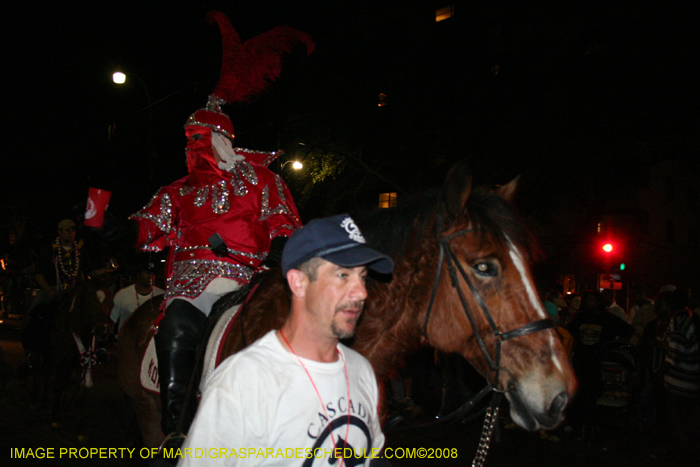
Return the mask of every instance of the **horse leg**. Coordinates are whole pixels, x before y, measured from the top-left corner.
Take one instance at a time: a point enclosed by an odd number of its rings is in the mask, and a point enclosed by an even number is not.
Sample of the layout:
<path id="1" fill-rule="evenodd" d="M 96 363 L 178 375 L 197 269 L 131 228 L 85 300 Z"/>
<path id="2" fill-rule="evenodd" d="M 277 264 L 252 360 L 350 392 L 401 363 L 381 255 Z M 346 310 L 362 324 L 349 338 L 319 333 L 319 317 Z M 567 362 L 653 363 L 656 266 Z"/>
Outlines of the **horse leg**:
<path id="1" fill-rule="evenodd" d="M 135 416 L 136 424 L 140 432 L 143 444 L 149 448 L 159 447 L 165 437 L 160 426 L 161 416 L 159 396 L 151 394 L 143 389 L 140 380 L 140 372 L 141 360 L 146 344 L 139 345 L 139 337 L 136 333 L 120 334 L 117 348 L 118 362 L 118 376 L 120 386 L 130 401 L 131 410 Z M 142 335 L 143 341 L 148 341 Z M 133 424 L 130 425 L 127 429 L 132 428 Z"/>
<path id="2" fill-rule="evenodd" d="M 61 405 L 63 395 L 68 382 L 62 377 L 55 374 L 52 382 L 53 390 L 53 399 L 51 407 L 51 413 L 50 422 L 51 428 L 57 429 L 62 427 L 60 419 Z"/>
<path id="3" fill-rule="evenodd" d="M 159 396 L 151 394 L 142 389 L 137 396 L 132 398 L 132 402 L 133 408 L 144 445 L 149 448 L 159 447 L 163 441 L 165 437 L 161 427 L 161 412 L 159 406 Z"/>
<path id="4" fill-rule="evenodd" d="M 74 409 L 76 412 L 75 431 L 77 434 L 76 438 L 78 442 L 84 442 L 86 438 L 85 433 L 86 433 L 85 426 L 85 400 L 89 391 L 80 383 L 75 398 L 75 407 Z"/>
<path id="5" fill-rule="evenodd" d="M 70 381 L 72 368 L 70 364 L 65 359 L 55 355 L 50 374 L 51 384 L 53 391 L 53 399 L 51 407 L 51 427 L 55 429 L 61 428 L 61 415 L 63 399 Z"/>

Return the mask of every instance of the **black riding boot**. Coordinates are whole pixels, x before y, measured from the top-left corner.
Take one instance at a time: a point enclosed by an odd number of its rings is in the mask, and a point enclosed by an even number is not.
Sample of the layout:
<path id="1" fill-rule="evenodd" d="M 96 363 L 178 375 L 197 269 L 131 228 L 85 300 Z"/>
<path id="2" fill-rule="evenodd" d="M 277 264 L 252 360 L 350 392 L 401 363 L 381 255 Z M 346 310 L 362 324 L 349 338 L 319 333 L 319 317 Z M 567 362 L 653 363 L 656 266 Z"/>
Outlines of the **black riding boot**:
<path id="1" fill-rule="evenodd" d="M 159 370 L 160 387 L 162 406 L 162 417 L 161 424 L 163 431 L 166 436 L 176 431 L 177 423 L 182 411 L 190 379 L 195 367 L 197 347 L 206 324 L 207 319 L 205 315 L 190 303 L 184 300 L 174 299 L 166 309 L 164 317 L 160 323 L 155 339 Z M 192 420 L 194 412 L 194 393 L 181 430 L 186 433 Z"/>

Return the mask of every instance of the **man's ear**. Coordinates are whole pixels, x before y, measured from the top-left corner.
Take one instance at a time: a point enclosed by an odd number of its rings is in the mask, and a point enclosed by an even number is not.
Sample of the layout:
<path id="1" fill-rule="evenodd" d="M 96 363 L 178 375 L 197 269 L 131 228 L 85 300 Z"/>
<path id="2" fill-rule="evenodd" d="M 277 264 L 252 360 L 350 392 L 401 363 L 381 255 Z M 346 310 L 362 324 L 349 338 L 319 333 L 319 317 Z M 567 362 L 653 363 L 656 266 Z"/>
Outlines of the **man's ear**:
<path id="1" fill-rule="evenodd" d="M 291 292 L 293 296 L 297 297 L 301 297 L 305 296 L 306 287 L 309 281 L 307 276 L 301 270 L 295 269 L 290 269 L 286 275 L 288 284 Z"/>

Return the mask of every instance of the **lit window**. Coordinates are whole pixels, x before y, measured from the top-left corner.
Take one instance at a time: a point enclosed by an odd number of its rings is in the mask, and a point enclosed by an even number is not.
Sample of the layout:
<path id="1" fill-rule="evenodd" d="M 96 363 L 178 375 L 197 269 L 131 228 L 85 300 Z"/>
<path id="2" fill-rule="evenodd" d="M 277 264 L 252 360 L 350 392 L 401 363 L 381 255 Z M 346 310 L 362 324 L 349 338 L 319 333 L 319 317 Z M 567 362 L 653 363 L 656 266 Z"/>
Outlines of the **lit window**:
<path id="1" fill-rule="evenodd" d="M 391 193 L 383 193 L 379 195 L 379 208 L 388 208 L 395 207 L 397 202 L 397 192 Z"/>
<path id="2" fill-rule="evenodd" d="M 454 7 L 455 6 L 451 5 L 446 7 L 438 9 L 436 12 L 436 17 L 435 21 L 438 22 L 451 18 L 454 14 Z"/>

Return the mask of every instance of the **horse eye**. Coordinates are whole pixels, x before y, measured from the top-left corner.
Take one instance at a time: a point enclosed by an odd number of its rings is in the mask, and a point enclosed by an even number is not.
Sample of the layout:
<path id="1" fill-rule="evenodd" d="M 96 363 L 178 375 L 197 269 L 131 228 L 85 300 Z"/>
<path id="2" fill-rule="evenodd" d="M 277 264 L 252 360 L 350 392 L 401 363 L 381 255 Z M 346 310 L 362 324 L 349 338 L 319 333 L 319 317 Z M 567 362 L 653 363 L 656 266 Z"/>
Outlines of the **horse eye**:
<path id="1" fill-rule="evenodd" d="M 479 275 L 489 277 L 494 277 L 497 275 L 498 271 L 496 266 L 490 262 L 485 261 L 475 264 L 474 268 Z"/>

